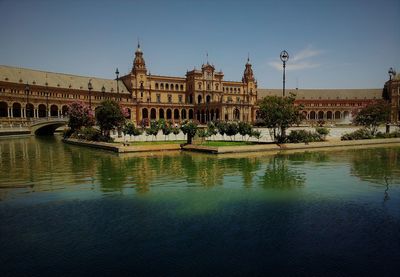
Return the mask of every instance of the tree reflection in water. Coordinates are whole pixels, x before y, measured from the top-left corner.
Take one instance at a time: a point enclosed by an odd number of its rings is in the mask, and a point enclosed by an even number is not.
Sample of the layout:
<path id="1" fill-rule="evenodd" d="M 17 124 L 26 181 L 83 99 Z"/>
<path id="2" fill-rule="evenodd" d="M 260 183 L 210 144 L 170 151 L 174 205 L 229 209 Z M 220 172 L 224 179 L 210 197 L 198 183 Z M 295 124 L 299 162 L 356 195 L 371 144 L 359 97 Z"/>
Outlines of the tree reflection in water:
<path id="1" fill-rule="evenodd" d="M 387 194 L 389 187 L 388 181 L 390 180 L 391 184 L 400 184 L 400 148 L 395 148 L 387 147 L 385 148 L 364 149 L 363 151 L 353 151 L 353 154 L 351 158 L 351 174 L 359 178 L 364 181 L 368 181 L 386 187 L 385 195 Z"/>
<path id="2" fill-rule="evenodd" d="M 272 157 L 269 163 L 266 168 L 265 173 L 261 180 L 262 187 L 267 188 L 287 190 L 298 188 L 303 186 L 306 180 L 305 173 L 299 172 L 289 165 L 289 156 L 283 155 L 277 155 Z"/>

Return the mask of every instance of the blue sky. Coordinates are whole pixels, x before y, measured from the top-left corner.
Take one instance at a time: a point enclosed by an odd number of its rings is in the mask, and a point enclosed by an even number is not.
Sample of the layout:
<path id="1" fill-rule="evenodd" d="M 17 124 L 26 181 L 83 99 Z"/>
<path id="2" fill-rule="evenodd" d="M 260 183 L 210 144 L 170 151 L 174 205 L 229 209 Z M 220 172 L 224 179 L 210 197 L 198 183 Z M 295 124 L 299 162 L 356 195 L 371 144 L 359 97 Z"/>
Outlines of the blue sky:
<path id="1" fill-rule="evenodd" d="M 149 70 L 156 75 L 183 76 L 195 66 L 199 68 L 206 60 L 206 52 L 216 69 L 224 71 L 226 80 L 241 80 L 248 53 L 259 85 L 263 88 L 280 88 L 282 84 L 282 65 L 279 59 L 280 52 L 286 48 L 290 56 L 287 66 L 287 88 L 380 88 L 388 78 L 387 72 L 390 66 L 400 71 L 400 0 L 328 0 L 302 1 L 298 0 L 234 1 L 203 0 L 189 1 L 154 1 L 134 0 L 130 1 L 26 0 L 0 0 L 1 19 L 0 32 L 0 64 L 81 75 L 113 78 L 116 66 L 122 74 L 130 72 L 138 38 Z"/>

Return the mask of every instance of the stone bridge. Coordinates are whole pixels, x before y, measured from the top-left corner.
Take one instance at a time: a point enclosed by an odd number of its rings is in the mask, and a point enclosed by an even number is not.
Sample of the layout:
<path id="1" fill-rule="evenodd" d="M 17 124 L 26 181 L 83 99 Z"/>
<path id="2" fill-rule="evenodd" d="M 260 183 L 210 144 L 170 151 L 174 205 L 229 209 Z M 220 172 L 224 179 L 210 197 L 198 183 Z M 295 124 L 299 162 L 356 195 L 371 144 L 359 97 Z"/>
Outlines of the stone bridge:
<path id="1" fill-rule="evenodd" d="M 67 125 L 68 121 L 68 117 L 58 118 L 60 117 L 53 117 L 55 118 L 48 117 L 50 118 L 37 119 L 31 120 L 29 126 L 31 134 L 40 135 L 46 135 L 53 134 L 56 129 L 65 125 Z"/>
<path id="2" fill-rule="evenodd" d="M 17 122 L 7 121 L 0 121 L 0 137 L 18 135 L 49 135 L 53 134 L 56 129 L 60 127 L 68 125 L 68 117 L 49 117 L 47 118 L 38 118 L 26 120 L 22 122 L 21 121 Z"/>

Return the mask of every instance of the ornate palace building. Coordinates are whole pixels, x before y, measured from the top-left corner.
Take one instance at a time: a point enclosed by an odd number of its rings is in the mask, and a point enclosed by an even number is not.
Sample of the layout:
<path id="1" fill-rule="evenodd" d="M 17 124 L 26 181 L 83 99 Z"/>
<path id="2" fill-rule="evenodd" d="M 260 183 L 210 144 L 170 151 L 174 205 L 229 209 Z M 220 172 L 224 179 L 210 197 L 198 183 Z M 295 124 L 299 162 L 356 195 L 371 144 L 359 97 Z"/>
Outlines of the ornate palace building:
<path id="1" fill-rule="evenodd" d="M 19 122 L 32 118 L 51 117 L 61 117 L 67 114 L 68 104 L 78 100 L 84 101 L 94 109 L 105 99 L 112 99 L 117 101 L 124 107 L 128 109 L 130 119 L 138 124 L 144 119 L 150 120 L 162 118 L 176 122 L 186 119 L 196 119 L 203 124 L 211 120 L 236 120 L 254 122 L 256 117 L 257 87 L 251 64 L 247 61 L 241 82 L 223 80 L 224 74 L 215 70 L 214 66 L 208 63 L 202 65 L 201 70 L 188 71 L 185 77 L 173 77 L 153 75 L 148 73 L 142 51 L 138 44 L 131 72 L 114 80 L 79 76 L 26 69 L 4 66 L 0 66 L 0 121 Z"/>
<path id="2" fill-rule="evenodd" d="M 150 120 L 162 118 L 176 122 L 186 119 L 195 119 L 201 123 L 205 123 L 211 120 L 238 120 L 252 123 L 256 121 L 258 108 L 257 103 L 258 99 L 270 95 L 281 96 L 282 90 L 274 89 L 259 89 L 252 70 L 252 65 L 247 61 L 241 81 L 225 81 L 223 72 L 215 70 L 215 67 L 207 62 L 199 70 L 195 69 L 187 72 L 185 77 L 174 77 L 153 75 L 148 72 L 142 50 L 138 44 L 131 72 L 123 76 L 118 77 L 118 69 L 116 79 L 107 79 L 41 71 L 7 66 L 0 66 L 0 124 L 23 125 L 29 120 L 37 118 L 58 117 L 63 117 L 67 115 L 68 105 L 75 101 L 83 101 L 94 109 L 105 99 L 114 99 L 129 111 L 129 119 L 138 124 Z M 382 99 L 382 89 L 336 90 L 312 90 L 297 89 L 289 91 L 296 93 L 296 104 L 304 105 L 304 112 L 308 121 L 324 120 L 333 123 L 348 123 L 351 118 L 351 112 L 355 109 L 359 109 L 376 99 Z M 397 87 L 397 99 L 392 101 L 398 103 L 398 84 Z"/>

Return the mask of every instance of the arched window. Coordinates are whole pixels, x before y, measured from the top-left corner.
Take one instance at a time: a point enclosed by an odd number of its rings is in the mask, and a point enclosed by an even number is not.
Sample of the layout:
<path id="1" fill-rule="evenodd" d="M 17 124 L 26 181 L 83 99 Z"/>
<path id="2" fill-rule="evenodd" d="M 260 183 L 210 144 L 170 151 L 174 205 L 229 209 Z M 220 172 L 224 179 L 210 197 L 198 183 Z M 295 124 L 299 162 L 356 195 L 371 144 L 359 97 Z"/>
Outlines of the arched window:
<path id="1" fill-rule="evenodd" d="M 143 108 L 142 111 L 142 117 L 143 119 L 148 118 L 148 112 L 147 108 Z"/>
<path id="2" fill-rule="evenodd" d="M 202 103 L 202 96 L 200 95 L 198 95 L 198 104 Z"/>
<path id="3" fill-rule="evenodd" d="M 164 85 L 165 84 L 161 83 L 160 86 L 160 87 L 163 91 L 164 88 Z"/>
<path id="4" fill-rule="evenodd" d="M 178 120 L 179 118 L 179 110 L 178 109 L 174 109 L 174 120 Z"/>
<path id="5" fill-rule="evenodd" d="M 216 90 L 219 90 L 219 84 L 216 84 Z"/>
<path id="6" fill-rule="evenodd" d="M 8 115 L 8 106 L 6 102 L 0 102 L 0 117 L 7 117 Z"/>
<path id="7" fill-rule="evenodd" d="M 159 89 L 159 84 L 157 83 L 155 83 L 155 89 Z"/>
<path id="8" fill-rule="evenodd" d="M 54 105 L 51 105 L 50 110 L 50 116 L 53 117 L 57 117 L 58 115 L 58 106 Z"/>
<path id="9" fill-rule="evenodd" d="M 179 90 L 179 85 L 177 83 L 175 86 L 175 90 Z"/>
<path id="10" fill-rule="evenodd" d="M 13 117 L 21 117 L 21 104 L 19 103 L 14 103 L 13 106 Z"/>
<path id="11" fill-rule="evenodd" d="M 169 83 L 165 84 L 166 91 L 167 90 L 169 89 L 169 84 L 167 84 Z"/>
<path id="12" fill-rule="evenodd" d="M 186 110 L 184 108 L 181 112 L 181 119 L 186 119 L 187 118 L 186 114 Z"/>
<path id="13" fill-rule="evenodd" d="M 181 89 L 183 92 L 184 88 L 184 87 L 181 83 L 180 87 L 180 91 Z"/>
<path id="14" fill-rule="evenodd" d="M 206 97 L 206 103 L 210 103 L 211 99 L 211 97 L 212 96 L 208 95 Z"/>
<path id="15" fill-rule="evenodd" d="M 154 108 L 151 109 L 150 118 L 153 119 L 151 120 L 156 119 L 156 109 Z"/>
<path id="16" fill-rule="evenodd" d="M 40 104 L 38 108 L 38 116 L 40 117 L 44 117 L 48 116 L 46 114 L 46 106 L 44 104 Z"/>
<path id="17" fill-rule="evenodd" d="M 166 115 L 167 113 L 167 119 L 171 119 L 172 117 L 172 113 L 171 109 L 167 109 Z"/>
<path id="18" fill-rule="evenodd" d="M 198 85 L 198 89 L 201 90 L 202 89 L 202 85 L 199 81 Z"/>

